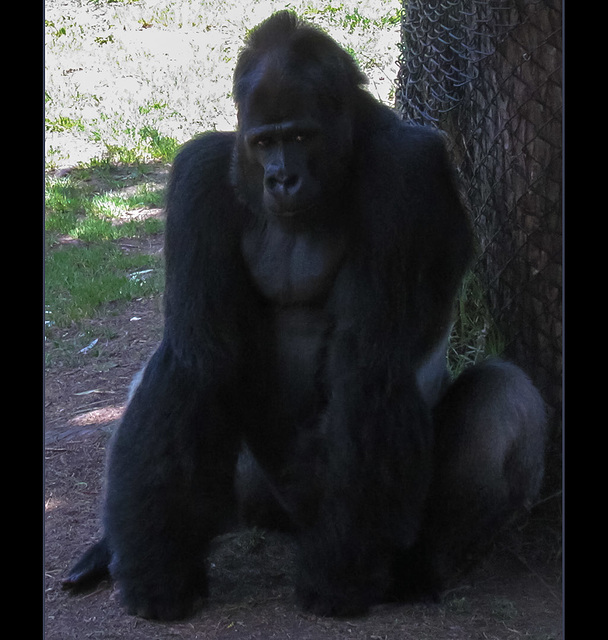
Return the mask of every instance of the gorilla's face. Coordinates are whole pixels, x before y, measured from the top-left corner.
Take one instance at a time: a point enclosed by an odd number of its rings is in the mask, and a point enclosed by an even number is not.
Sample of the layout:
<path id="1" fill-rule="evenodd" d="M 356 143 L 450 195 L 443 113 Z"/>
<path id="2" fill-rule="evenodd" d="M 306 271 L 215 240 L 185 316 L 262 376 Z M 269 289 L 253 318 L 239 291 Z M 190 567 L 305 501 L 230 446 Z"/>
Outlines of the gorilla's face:
<path id="1" fill-rule="evenodd" d="M 247 70 L 238 79 L 238 103 L 239 131 L 233 180 L 244 201 L 254 210 L 272 216 L 305 220 L 320 215 L 330 215 L 345 188 L 352 163 L 353 151 L 353 126 L 352 87 L 347 91 L 331 87 L 333 78 L 319 72 L 319 65 L 310 59 L 310 52 L 303 55 L 291 50 L 282 56 L 266 54 L 251 62 Z"/>

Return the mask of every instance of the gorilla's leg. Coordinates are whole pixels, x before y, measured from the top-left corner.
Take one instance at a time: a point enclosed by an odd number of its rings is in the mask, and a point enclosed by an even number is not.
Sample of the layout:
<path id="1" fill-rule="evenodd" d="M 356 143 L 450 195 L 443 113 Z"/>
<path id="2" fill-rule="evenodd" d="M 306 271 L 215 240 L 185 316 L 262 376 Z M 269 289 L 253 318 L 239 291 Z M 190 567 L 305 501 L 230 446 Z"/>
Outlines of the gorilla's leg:
<path id="1" fill-rule="evenodd" d="M 234 513 L 234 473 L 240 440 L 238 412 L 215 380 L 202 369 L 184 362 L 166 345 L 162 345 L 147 366 L 113 441 L 109 458 L 104 520 L 105 532 L 111 555 L 110 571 L 119 586 L 122 600 L 129 612 L 149 618 L 174 619 L 188 615 L 206 593 L 205 557 L 209 541 L 221 532 Z"/>
<path id="2" fill-rule="evenodd" d="M 436 440 L 434 460 L 434 474 L 429 495 L 426 517 L 420 540 L 396 565 L 396 587 L 402 597 L 437 597 L 442 589 L 481 556 L 497 532 L 518 512 L 531 506 L 539 493 L 543 476 L 546 432 L 546 418 L 544 404 L 538 392 L 524 373 L 515 365 L 496 359 L 491 359 L 464 372 L 448 390 L 435 411 Z"/>

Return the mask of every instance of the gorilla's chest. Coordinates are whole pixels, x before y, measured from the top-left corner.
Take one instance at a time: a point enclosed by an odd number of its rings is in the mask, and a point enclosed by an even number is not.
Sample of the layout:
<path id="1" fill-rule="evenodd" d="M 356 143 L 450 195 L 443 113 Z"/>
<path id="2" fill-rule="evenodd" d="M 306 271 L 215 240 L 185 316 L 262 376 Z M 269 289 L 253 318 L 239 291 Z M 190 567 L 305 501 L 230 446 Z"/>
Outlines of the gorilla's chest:
<path id="1" fill-rule="evenodd" d="M 278 224 L 270 224 L 263 227 L 254 229 L 245 234 L 242 241 L 242 250 L 252 278 L 260 293 L 278 308 L 319 306 L 323 304 L 332 287 L 344 254 L 345 244 L 341 236 L 324 229 L 318 230 L 296 230 L 286 229 Z"/>
<path id="2" fill-rule="evenodd" d="M 328 327 L 329 317 L 326 304 L 344 256 L 345 244 L 342 237 L 323 231 L 290 232 L 276 225 L 253 230 L 244 235 L 242 243 L 243 254 L 255 286 L 271 305 L 272 338 L 273 344 L 268 346 L 273 354 L 274 395 L 277 400 L 275 410 L 287 420 L 299 421 L 306 418 L 315 405 L 315 375 L 321 366 L 322 348 Z"/>

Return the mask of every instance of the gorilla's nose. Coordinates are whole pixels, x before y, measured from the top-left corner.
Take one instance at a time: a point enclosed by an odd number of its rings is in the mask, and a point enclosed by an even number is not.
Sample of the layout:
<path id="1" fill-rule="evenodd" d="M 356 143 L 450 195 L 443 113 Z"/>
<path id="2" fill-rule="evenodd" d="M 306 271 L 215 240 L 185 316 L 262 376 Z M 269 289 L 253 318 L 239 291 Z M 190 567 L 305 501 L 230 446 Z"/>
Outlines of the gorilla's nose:
<path id="1" fill-rule="evenodd" d="M 291 199 L 297 195 L 300 189 L 301 183 L 300 177 L 296 174 L 288 174 L 281 170 L 269 173 L 265 177 L 265 188 L 268 193 L 279 202 L 285 201 Z"/>

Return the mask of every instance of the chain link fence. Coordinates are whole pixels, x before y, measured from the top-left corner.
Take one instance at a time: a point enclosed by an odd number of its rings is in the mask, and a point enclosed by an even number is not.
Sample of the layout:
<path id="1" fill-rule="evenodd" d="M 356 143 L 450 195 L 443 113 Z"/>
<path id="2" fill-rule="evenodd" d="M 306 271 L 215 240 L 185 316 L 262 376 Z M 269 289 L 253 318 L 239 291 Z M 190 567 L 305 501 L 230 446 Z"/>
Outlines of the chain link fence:
<path id="1" fill-rule="evenodd" d="M 504 341 L 504 354 L 528 371 L 547 402 L 554 431 L 550 445 L 547 486 L 550 492 L 561 487 L 562 274 L 562 21 L 560 0 L 403 0 L 400 70 L 397 83 L 396 106 L 404 118 L 420 124 L 431 125 L 444 131 L 459 175 L 463 197 L 470 210 L 478 244 L 478 255 L 472 272 L 486 294 L 493 321 Z"/>
<path id="2" fill-rule="evenodd" d="M 561 5 L 560 0 L 403 0 L 401 57 L 395 104 L 404 118 L 421 124 L 434 126 L 446 132 L 459 175 L 464 199 L 471 213 L 478 243 L 478 255 L 473 271 L 483 285 L 495 323 L 505 342 L 505 354 L 528 372 L 542 392 L 550 408 L 553 424 L 561 427 L 562 331 L 561 281 L 562 247 L 561 187 L 562 169 L 562 58 Z"/>

